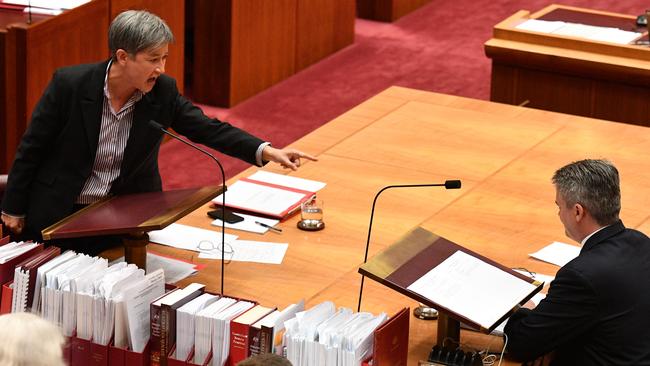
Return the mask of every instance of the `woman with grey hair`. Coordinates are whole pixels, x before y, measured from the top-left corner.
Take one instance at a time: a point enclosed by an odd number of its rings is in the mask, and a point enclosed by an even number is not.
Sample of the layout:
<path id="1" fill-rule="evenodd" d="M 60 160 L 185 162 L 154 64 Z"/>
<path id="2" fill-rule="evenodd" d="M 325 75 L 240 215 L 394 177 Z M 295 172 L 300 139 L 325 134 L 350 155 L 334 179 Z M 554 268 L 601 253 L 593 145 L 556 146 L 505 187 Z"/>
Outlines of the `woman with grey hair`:
<path id="1" fill-rule="evenodd" d="M 41 240 L 41 230 L 82 208 L 109 195 L 160 191 L 162 187 L 157 160 L 163 133 L 151 127 L 150 120 L 166 128 L 170 128 L 193 141 L 200 143 L 260 167 L 270 161 L 293 170 L 299 167 L 302 159 L 317 160 L 312 156 L 291 148 L 275 149 L 271 144 L 225 122 L 210 118 L 179 93 L 174 79 L 164 75 L 169 43 L 173 41 L 172 31 L 161 18 L 147 11 L 131 10 L 119 14 L 109 26 L 110 59 L 100 63 L 71 66 L 57 70 L 34 111 L 28 128 L 19 146 L 8 180 L 2 207 L 2 221 L 18 240 Z M 67 241 L 57 245 L 91 254 L 100 252 L 107 242 L 116 243 L 105 238 L 91 238 L 75 242 Z"/>

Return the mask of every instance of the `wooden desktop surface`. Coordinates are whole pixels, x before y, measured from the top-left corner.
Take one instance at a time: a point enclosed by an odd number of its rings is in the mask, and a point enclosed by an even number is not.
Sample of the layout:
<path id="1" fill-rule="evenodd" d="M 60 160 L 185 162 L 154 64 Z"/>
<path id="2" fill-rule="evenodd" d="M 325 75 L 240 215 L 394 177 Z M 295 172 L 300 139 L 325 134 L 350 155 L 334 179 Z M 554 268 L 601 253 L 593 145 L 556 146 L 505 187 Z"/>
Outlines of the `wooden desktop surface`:
<path id="1" fill-rule="evenodd" d="M 525 103 L 530 107 L 646 126 L 650 126 L 650 108 L 646 102 L 650 97 L 650 47 L 639 45 L 622 45 L 573 37 L 520 30 L 515 26 L 529 19 L 536 19 L 573 22 L 590 25 L 616 27 L 626 31 L 646 32 L 641 39 L 648 40 L 646 29 L 637 28 L 635 24 L 636 16 L 557 5 L 551 5 L 535 13 L 523 10 L 495 25 L 492 38 L 485 43 L 485 53 L 492 61 L 491 100 L 518 105 Z"/>
<path id="2" fill-rule="evenodd" d="M 324 200 L 325 230 L 318 232 L 307 232 L 296 229 L 297 216 L 280 224 L 283 232 L 260 235 L 228 230 L 244 239 L 290 243 L 282 265 L 233 262 L 226 265 L 225 294 L 254 299 L 265 305 L 284 307 L 304 297 L 309 307 L 328 299 L 356 310 L 360 276 L 357 271 L 363 257 L 372 200 L 378 190 L 389 184 L 442 182 L 447 179 L 462 179 L 462 189 L 426 188 L 390 190 L 383 193 L 377 203 L 370 250 L 372 256 L 418 225 L 503 264 L 553 276 L 559 267 L 531 259 L 528 254 L 554 241 L 569 242 L 557 215 L 554 192 L 550 179 L 556 169 L 572 161 L 585 158 L 609 158 L 620 169 L 622 190 L 622 219 L 628 227 L 650 229 L 647 188 L 650 177 L 650 163 L 643 159 L 650 141 L 650 129 L 641 127 L 397 87 L 391 87 L 291 145 L 319 157 L 318 163 L 306 162 L 293 176 L 324 181 L 328 185 L 317 194 Z M 361 310 L 393 314 L 404 306 L 417 307 L 414 301 L 370 280 L 366 280 Z M 197 253 L 151 244 L 149 250 L 208 265 L 195 276 L 181 281 L 179 286 L 194 282 L 206 283 L 211 291 L 219 291 L 220 261 L 197 259 Z M 436 324 L 411 317 L 409 366 L 426 357 L 436 338 Z M 501 339 L 463 330 L 461 338 L 466 347 L 495 351 L 503 346 Z M 210 226 L 206 205 L 185 217 L 180 223 L 214 230 L 214 237 L 218 237 L 218 229 Z M 229 181 L 249 175 L 258 168 L 251 168 Z M 270 164 L 265 170 L 284 173 L 281 168 Z"/>

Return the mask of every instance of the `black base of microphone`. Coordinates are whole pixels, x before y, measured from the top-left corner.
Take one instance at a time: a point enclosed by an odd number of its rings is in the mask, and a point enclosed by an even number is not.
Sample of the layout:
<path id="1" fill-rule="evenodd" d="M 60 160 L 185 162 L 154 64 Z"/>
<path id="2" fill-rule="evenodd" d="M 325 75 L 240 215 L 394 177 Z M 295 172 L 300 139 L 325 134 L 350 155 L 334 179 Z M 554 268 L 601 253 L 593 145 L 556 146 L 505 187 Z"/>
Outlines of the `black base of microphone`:
<path id="1" fill-rule="evenodd" d="M 206 212 L 208 216 L 213 219 L 217 219 L 227 223 L 232 224 L 243 221 L 244 219 L 243 217 L 238 215 L 227 209 L 218 208 L 214 210 Z"/>

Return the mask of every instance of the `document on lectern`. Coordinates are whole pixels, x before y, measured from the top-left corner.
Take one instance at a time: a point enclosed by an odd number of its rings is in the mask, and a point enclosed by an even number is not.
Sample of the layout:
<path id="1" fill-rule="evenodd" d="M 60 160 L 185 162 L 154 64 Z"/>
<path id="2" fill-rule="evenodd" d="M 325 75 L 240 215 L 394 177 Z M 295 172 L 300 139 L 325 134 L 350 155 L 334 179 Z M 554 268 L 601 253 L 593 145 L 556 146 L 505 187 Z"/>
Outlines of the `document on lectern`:
<path id="1" fill-rule="evenodd" d="M 506 272 L 462 251 L 457 251 L 406 288 L 427 298 L 446 308 L 451 309 L 473 320 L 484 328 L 489 328 L 518 303 L 536 289 L 535 285 L 511 274 Z"/>
<path id="2" fill-rule="evenodd" d="M 358 271 L 364 275 L 435 309 L 464 324 L 488 333 L 495 328 L 517 308 L 518 304 L 523 304 L 543 288 L 543 283 L 528 277 L 451 241 L 418 227 L 361 266 Z"/>

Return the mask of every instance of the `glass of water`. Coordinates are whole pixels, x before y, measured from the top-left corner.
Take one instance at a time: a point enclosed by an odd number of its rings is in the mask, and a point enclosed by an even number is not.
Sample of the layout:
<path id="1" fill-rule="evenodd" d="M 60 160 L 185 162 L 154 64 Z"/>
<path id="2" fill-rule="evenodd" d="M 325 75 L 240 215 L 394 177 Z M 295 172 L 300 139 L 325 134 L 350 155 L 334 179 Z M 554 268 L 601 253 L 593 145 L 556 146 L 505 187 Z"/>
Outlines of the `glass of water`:
<path id="1" fill-rule="evenodd" d="M 298 223 L 298 227 L 301 229 L 311 231 L 322 230 L 325 225 L 323 219 L 323 209 L 324 205 L 323 200 L 319 199 L 315 196 L 301 204 L 301 219 Z"/>

